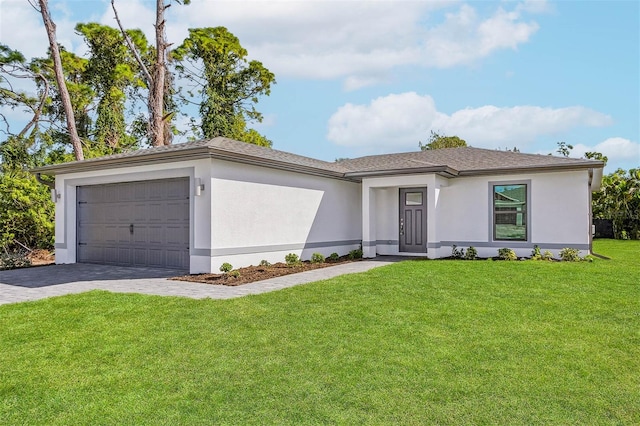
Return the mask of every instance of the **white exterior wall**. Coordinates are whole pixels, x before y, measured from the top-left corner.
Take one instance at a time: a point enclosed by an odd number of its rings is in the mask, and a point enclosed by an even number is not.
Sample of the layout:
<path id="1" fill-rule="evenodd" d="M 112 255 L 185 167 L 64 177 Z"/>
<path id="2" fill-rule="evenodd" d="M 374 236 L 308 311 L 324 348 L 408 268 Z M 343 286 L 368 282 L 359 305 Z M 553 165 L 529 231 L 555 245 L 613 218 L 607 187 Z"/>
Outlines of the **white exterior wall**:
<path id="1" fill-rule="evenodd" d="M 446 178 L 434 175 L 413 175 L 363 179 L 363 242 L 366 257 L 372 257 L 376 255 L 416 255 L 398 252 L 399 226 L 399 187 L 427 187 L 428 214 L 427 219 L 427 256 L 433 258 L 450 256 L 453 243 L 460 248 L 475 247 L 481 257 L 496 257 L 498 248 L 508 247 L 513 249 L 519 257 L 530 256 L 533 246 L 537 245 L 543 250 L 551 250 L 556 257 L 561 248 L 568 247 L 581 249 L 583 255 L 589 253 L 590 233 L 588 170 L 562 172 Z M 529 185 L 529 233 L 528 242 L 492 241 L 492 212 L 490 183 L 524 182 Z"/>
<path id="2" fill-rule="evenodd" d="M 285 254 L 294 253 L 306 261 L 315 251 L 326 256 L 334 252 L 343 255 L 361 246 L 361 212 L 360 185 L 352 182 L 218 160 L 213 160 L 211 166 L 211 177 L 212 245 L 209 253 L 212 271 L 217 271 L 222 263 L 229 262 L 234 268 L 258 263 L 263 259 L 272 263 L 284 261 Z"/>
<path id="3" fill-rule="evenodd" d="M 56 205 L 56 263 L 76 263 L 76 190 L 78 186 L 184 177 L 189 177 L 191 184 L 190 209 L 190 273 L 217 272 L 222 262 L 230 262 L 235 268 L 257 263 L 264 259 L 273 263 L 283 261 L 285 255 L 292 252 L 307 260 L 318 251 L 326 256 L 334 252 L 343 255 L 360 246 L 361 238 L 360 185 L 356 183 L 216 160 L 198 160 L 56 175 L 56 189 L 61 195 Z M 199 196 L 195 196 L 195 178 L 205 185 Z"/>

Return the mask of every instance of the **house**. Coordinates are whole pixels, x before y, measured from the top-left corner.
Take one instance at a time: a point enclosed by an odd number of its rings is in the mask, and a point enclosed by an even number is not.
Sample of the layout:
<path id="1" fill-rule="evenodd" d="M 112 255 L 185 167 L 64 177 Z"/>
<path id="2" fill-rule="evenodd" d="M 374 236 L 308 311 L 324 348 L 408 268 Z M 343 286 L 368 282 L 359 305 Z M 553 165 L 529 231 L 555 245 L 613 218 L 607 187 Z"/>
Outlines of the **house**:
<path id="1" fill-rule="evenodd" d="M 555 253 L 565 247 L 579 248 L 584 254 L 591 249 L 590 193 L 598 189 L 604 164 L 598 161 L 490 150 L 468 147 L 370 156 L 333 162 L 327 162 L 223 138 L 216 138 L 37 168 L 32 172 L 56 176 L 52 196 L 56 203 L 55 244 L 57 264 L 78 262 L 185 269 L 193 273 L 215 272 L 224 261 L 238 268 L 265 260 L 276 263 L 292 252 L 307 260 L 313 252 L 345 254 L 362 246 L 364 256 L 389 255 L 448 257 L 453 247 L 476 247 L 479 256 L 495 256 L 499 248 L 510 247 L 520 256 L 529 256 L 534 245 Z"/>

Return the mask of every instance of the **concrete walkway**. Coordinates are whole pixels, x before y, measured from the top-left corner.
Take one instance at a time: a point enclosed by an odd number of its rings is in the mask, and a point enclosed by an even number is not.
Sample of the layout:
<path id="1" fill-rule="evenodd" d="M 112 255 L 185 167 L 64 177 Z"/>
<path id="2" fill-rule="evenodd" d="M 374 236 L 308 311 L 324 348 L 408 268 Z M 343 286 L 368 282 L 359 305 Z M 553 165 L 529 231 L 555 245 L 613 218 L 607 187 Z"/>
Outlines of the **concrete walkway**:
<path id="1" fill-rule="evenodd" d="M 185 274 L 182 272 L 163 269 L 119 267 L 85 264 L 52 265 L 5 271 L 0 271 L 0 305 L 41 299 L 51 297 L 84 292 L 96 289 L 124 293 L 137 293 L 164 296 L 175 296 L 199 299 L 207 298 L 216 299 L 228 299 L 278 290 L 306 283 L 327 279 L 346 274 L 362 272 L 398 261 L 396 257 L 383 257 L 374 259 L 338 265 L 270 279 L 234 287 L 168 280 L 167 278 Z"/>

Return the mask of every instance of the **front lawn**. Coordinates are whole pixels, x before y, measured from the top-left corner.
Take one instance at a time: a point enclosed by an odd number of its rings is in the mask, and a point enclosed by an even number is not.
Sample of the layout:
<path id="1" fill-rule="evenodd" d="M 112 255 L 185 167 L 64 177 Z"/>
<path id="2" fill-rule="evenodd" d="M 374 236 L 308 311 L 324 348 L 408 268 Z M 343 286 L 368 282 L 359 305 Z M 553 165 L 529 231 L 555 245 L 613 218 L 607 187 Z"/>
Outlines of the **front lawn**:
<path id="1" fill-rule="evenodd" d="M 352 275 L 266 294 L 225 301 L 216 301 L 93 292 L 34 302 L 0 306 L 0 424 L 537 424 L 640 424 L 640 242 L 596 241 L 595 251 L 612 258 L 591 263 L 464 261 L 408 261 Z"/>

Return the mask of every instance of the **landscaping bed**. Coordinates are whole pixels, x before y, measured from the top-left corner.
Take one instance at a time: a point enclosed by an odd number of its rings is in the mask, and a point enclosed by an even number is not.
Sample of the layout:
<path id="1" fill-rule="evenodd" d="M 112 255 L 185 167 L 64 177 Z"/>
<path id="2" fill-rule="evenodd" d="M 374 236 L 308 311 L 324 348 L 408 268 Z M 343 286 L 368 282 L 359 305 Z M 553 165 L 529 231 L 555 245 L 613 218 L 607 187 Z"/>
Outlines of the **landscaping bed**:
<path id="1" fill-rule="evenodd" d="M 299 263 L 295 265 L 289 265 L 285 263 L 277 263 L 266 266 L 252 266 L 235 269 L 227 273 L 220 273 L 192 274 L 170 278 L 174 280 L 194 282 L 216 285 L 236 286 L 302 272 L 328 267 L 359 260 L 361 259 L 351 259 L 347 256 L 343 256 L 337 260 L 320 263 L 314 263 L 307 261 Z"/>

